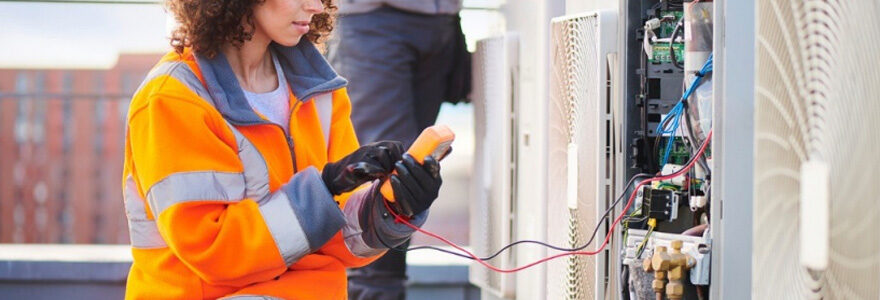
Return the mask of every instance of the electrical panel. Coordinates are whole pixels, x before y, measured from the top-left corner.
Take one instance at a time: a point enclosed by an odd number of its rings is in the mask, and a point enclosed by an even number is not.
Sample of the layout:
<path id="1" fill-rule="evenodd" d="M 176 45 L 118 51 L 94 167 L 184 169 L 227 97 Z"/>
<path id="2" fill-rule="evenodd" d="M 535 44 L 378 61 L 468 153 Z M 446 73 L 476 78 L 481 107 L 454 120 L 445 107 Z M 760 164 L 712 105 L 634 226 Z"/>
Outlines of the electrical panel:
<path id="1" fill-rule="evenodd" d="M 703 145 L 711 129 L 712 1 L 629 0 L 621 2 L 622 27 L 621 62 L 623 85 L 621 91 L 622 112 L 619 117 L 623 128 L 621 133 L 624 154 L 622 183 L 641 173 L 645 178 L 673 174 L 680 175 L 649 182 L 619 187 L 617 191 L 625 196 L 635 192 L 633 204 L 622 215 L 621 229 L 622 241 L 618 246 L 615 258 L 617 276 L 615 297 L 622 299 L 702 299 L 708 299 L 711 241 L 708 234 L 711 199 L 711 151 Z"/>

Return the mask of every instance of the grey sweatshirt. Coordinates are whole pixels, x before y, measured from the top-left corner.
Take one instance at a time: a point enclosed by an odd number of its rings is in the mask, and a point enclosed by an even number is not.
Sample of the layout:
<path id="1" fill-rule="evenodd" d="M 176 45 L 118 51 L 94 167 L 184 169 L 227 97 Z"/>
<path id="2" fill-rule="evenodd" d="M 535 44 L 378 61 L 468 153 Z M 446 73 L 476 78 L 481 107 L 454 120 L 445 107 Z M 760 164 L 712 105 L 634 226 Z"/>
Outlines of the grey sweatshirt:
<path id="1" fill-rule="evenodd" d="M 368 12 L 383 5 L 388 5 L 403 10 L 417 13 L 430 14 L 444 14 L 451 15 L 458 14 L 461 9 L 462 4 L 462 0 L 338 0 L 339 14 L 352 14 Z"/>

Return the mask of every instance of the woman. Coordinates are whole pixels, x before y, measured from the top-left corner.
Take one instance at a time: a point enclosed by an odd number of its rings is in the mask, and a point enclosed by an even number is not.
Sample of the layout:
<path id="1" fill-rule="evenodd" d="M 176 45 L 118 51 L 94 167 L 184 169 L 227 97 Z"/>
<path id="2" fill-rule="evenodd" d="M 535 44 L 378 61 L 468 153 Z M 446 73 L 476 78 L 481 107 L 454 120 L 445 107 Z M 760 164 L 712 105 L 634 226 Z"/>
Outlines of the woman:
<path id="1" fill-rule="evenodd" d="M 367 265 L 390 247 L 403 243 L 413 231 L 390 218 L 377 187 L 395 169 L 399 175 L 390 176 L 397 203 L 406 203 L 404 214 L 420 227 L 441 185 L 438 163 L 429 157 L 422 166 L 406 155 L 398 142 L 380 142 L 359 147 L 349 118 L 351 106 L 345 90 L 346 81 L 332 70 L 314 46 L 329 34 L 333 24 L 331 0 L 169 0 L 168 7 L 181 26 L 172 34 L 173 51 L 160 60 L 133 97 L 129 110 L 123 186 L 134 260 L 128 279 L 126 298 L 157 299 L 262 297 L 292 299 L 346 299 L 345 268 Z"/>

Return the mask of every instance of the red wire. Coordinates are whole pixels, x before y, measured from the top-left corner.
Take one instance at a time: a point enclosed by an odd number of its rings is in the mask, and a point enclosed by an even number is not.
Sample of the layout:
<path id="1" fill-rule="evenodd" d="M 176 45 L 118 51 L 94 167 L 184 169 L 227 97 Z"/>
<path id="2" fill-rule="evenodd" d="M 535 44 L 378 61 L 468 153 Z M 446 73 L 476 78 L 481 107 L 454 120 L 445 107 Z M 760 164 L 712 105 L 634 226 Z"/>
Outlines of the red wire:
<path id="1" fill-rule="evenodd" d="M 511 269 L 502 269 L 489 264 L 471 252 L 444 238 L 436 234 L 413 225 L 393 211 L 388 205 L 387 201 L 383 201 L 388 211 L 395 217 L 395 221 L 403 224 L 419 232 L 439 240 L 448 245 L 466 254 L 482 265 L 496 272 L 503 273 L 511 273 L 519 271 L 556 258 L 572 255 L 594 255 L 604 250 L 608 243 L 616 226 L 620 221 L 633 203 L 639 189 L 644 185 L 651 182 L 670 179 L 677 177 L 689 171 L 697 161 L 696 157 L 703 155 L 713 134 L 712 129 L 708 133 L 695 158 L 691 160 L 688 164 L 678 171 L 671 174 L 658 176 L 644 180 L 638 183 L 628 199 L 627 204 L 612 224 L 603 242 L 596 251 L 578 251 L 561 253 L 544 258 L 522 266 Z"/>

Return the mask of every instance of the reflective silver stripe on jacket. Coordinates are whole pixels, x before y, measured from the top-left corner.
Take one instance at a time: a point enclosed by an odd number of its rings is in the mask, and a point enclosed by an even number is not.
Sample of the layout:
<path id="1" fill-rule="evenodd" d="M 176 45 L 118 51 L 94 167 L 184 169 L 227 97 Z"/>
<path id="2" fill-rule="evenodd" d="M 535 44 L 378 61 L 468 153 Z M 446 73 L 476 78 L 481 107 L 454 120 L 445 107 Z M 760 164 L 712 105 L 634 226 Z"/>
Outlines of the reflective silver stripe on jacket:
<path id="1" fill-rule="evenodd" d="M 184 172 L 171 174 L 153 185 L 147 193 L 147 199 L 153 213 L 156 218 L 169 207 L 176 204 L 194 201 L 213 201 L 236 202 L 243 198 L 245 189 L 245 180 L 242 173 L 234 173 L 206 171 L 202 172 Z"/>
<path id="2" fill-rule="evenodd" d="M 317 109 L 319 119 L 321 123 L 322 132 L 324 136 L 326 149 L 330 150 L 329 149 L 330 143 L 330 130 L 332 119 L 332 104 L 333 106 L 332 92 L 318 95 L 313 100 Z"/>
<path id="3" fill-rule="evenodd" d="M 270 191 L 269 186 L 268 167 L 262 155 L 256 147 L 237 129 L 232 125 L 227 122 L 227 124 L 235 136 L 238 147 L 238 155 L 244 167 L 243 171 L 245 187 L 245 197 L 252 199 L 260 203 L 264 202 L 265 198 L 269 195 Z"/>
<path id="4" fill-rule="evenodd" d="M 131 244 L 134 248 L 146 249 L 161 248 L 167 247 L 167 245 L 159 233 L 158 227 L 156 221 L 147 218 L 145 202 L 139 195 L 136 185 L 130 174 L 125 180 L 124 191 L 124 205 L 128 221 Z"/>
<path id="5" fill-rule="evenodd" d="M 185 62 L 178 61 L 164 63 L 152 69 L 138 88 L 138 92 L 145 85 L 158 77 L 164 75 L 168 75 L 184 85 L 199 96 L 207 101 L 211 102 L 211 98 L 206 88 L 202 84 L 198 77 Z"/>
<path id="6" fill-rule="evenodd" d="M 311 252 L 306 234 L 294 212 L 287 194 L 280 190 L 275 193 L 264 203 L 260 205 L 259 210 L 274 240 L 276 245 L 286 264 L 290 265 Z"/>

